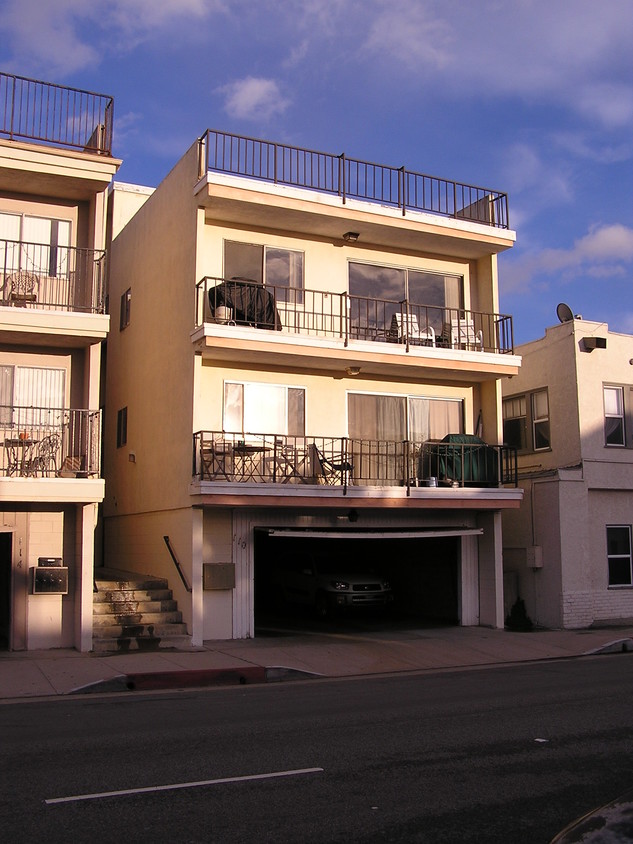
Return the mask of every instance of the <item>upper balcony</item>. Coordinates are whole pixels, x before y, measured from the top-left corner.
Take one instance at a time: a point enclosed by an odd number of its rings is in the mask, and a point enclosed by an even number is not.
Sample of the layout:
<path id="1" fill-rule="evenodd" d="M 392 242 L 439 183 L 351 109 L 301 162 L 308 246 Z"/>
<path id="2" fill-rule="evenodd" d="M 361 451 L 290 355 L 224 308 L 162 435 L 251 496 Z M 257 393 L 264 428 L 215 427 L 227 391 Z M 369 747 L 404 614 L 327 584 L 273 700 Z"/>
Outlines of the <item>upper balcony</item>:
<path id="1" fill-rule="evenodd" d="M 92 153 L 111 156 L 113 117 L 113 98 L 108 96 L 4 73 L 0 73 L 0 135 L 6 135 L 10 140 L 20 139 Z"/>
<path id="2" fill-rule="evenodd" d="M 113 97 L 0 72 L 0 190 L 85 200 L 106 188 L 121 162 L 112 157 Z"/>
<path id="3" fill-rule="evenodd" d="M 219 359 L 278 364 L 286 357 L 292 365 L 306 368 L 344 370 L 349 374 L 401 375 L 409 369 L 412 376 L 471 382 L 518 374 L 519 359 L 514 356 L 512 316 L 420 304 L 406 300 L 394 301 L 332 292 L 257 284 L 246 280 L 205 277 L 196 287 L 196 329 L 191 337 L 201 355 Z"/>
<path id="4" fill-rule="evenodd" d="M 104 251 L 65 246 L 48 243 L 42 244 L 0 239 L 0 338 L 8 342 L 20 341 L 38 334 L 38 341 L 72 343 L 94 342 L 106 338 L 110 319 L 106 313 L 106 284 L 105 267 L 106 255 Z"/>
<path id="5" fill-rule="evenodd" d="M 471 258 L 493 254 L 513 246 L 514 233 L 510 231 L 507 195 L 499 191 L 424 174 L 401 167 L 372 163 L 351 157 L 320 152 L 208 129 L 200 140 L 199 181 L 196 191 L 196 199 L 206 210 L 207 219 L 249 227 L 260 225 L 264 213 L 267 227 L 302 232 L 339 242 L 347 229 L 356 232 L 361 243 Z"/>

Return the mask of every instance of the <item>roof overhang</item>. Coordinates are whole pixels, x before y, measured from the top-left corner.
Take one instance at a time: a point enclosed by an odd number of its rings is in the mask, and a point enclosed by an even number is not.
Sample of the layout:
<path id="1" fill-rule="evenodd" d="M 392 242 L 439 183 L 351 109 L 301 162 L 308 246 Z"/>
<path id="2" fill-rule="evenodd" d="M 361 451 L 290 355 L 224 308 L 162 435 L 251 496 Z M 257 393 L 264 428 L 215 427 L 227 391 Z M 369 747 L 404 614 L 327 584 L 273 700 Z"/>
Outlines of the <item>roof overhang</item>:
<path id="1" fill-rule="evenodd" d="M 334 195 L 212 172 L 208 172 L 195 187 L 197 204 L 205 209 L 205 217 L 208 221 L 247 229 L 276 230 L 323 239 L 343 247 L 345 243 L 343 234 L 351 230 L 359 234 L 355 247 L 369 246 L 406 252 L 430 253 L 454 258 L 475 259 L 505 251 L 513 246 L 516 238 L 515 232 L 466 220 L 412 211 L 405 212 L 391 206 L 350 199 L 345 201 Z"/>

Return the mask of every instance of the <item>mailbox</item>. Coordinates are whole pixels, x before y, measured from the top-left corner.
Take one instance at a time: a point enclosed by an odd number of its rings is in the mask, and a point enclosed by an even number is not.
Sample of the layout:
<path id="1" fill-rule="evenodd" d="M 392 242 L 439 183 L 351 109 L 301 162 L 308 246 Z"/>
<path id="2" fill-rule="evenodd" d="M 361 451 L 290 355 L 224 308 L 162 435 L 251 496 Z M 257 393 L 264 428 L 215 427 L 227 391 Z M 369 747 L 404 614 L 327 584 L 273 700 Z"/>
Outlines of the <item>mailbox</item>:
<path id="1" fill-rule="evenodd" d="M 61 595 L 68 594 L 68 567 L 58 566 L 43 566 L 39 565 L 36 567 L 32 567 L 33 577 L 32 590 L 34 595 L 45 594 L 57 594 Z"/>

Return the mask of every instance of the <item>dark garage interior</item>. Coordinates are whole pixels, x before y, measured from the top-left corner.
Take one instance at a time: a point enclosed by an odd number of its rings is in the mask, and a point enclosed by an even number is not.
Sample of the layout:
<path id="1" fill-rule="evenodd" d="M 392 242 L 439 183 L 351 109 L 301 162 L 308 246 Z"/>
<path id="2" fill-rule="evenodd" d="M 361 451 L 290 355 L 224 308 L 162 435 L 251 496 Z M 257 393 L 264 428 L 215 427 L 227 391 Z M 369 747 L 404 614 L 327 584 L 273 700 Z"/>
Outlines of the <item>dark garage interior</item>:
<path id="1" fill-rule="evenodd" d="M 284 530 L 255 529 L 255 627 L 261 629 L 280 623 L 313 628 L 318 615 L 309 608 L 295 603 L 285 595 L 281 599 L 277 576 L 280 568 L 290 566 L 297 570 L 319 560 L 326 562 L 328 571 L 339 573 L 343 578 L 350 570 L 381 576 L 389 582 L 394 597 L 388 608 L 354 609 L 331 613 L 338 625 L 355 625 L 361 618 L 364 624 L 374 621 L 383 628 L 387 623 L 433 626 L 459 623 L 458 579 L 460 542 L 458 536 L 440 537 L 398 538 L 397 534 L 385 536 L 385 531 L 360 533 L 348 531 L 346 539 L 342 532 L 327 531 L 327 537 L 320 538 L 319 531 L 308 531 L 305 536 L 284 535 Z"/>

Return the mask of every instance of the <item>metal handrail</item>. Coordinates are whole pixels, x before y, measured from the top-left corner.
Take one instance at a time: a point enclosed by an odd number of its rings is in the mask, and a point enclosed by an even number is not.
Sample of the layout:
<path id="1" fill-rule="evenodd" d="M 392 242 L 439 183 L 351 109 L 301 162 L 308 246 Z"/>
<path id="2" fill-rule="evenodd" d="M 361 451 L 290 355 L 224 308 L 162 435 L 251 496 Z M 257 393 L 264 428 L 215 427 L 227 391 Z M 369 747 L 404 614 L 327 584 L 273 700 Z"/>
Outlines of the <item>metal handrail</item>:
<path id="1" fill-rule="evenodd" d="M 0 72 L 0 134 L 8 136 L 11 140 L 19 138 L 71 148 L 95 154 L 112 155 L 113 110 L 114 102 L 110 96 Z"/>
<path id="2" fill-rule="evenodd" d="M 406 299 L 398 301 L 308 289 L 296 289 L 272 285 L 262 286 L 250 281 L 205 276 L 196 286 L 196 326 L 208 322 L 246 326 L 260 329 L 279 330 L 292 334 L 342 339 L 347 347 L 350 341 L 360 340 L 402 344 L 406 353 L 416 347 L 433 345 L 438 347 L 506 354 L 514 354 L 512 316 L 439 306 L 414 304 Z M 231 307 L 231 300 L 240 298 L 243 310 Z M 246 301 L 249 290 L 253 292 L 253 302 Z"/>
<path id="3" fill-rule="evenodd" d="M 76 247 L 26 242 L 21 240 L 0 239 L 0 304 L 27 307 L 104 314 L 106 309 L 106 251 Z M 29 289 L 24 289 L 25 278 Z"/>
<path id="4" fill-rule="evenodd" d="M 187 580 L 183 570 L 172 547 L 169 535 L 164 535 L 163 538 L 169 553 L 187 592 L 191 593 L 192 589 Z"/>
<path id="5" fill-rule="evenodd" d="M 481 442 L 393 441 L 349 438 L 278 435 L 267 433 L 234 433 L 215 431 L 198 431 L 193 438 L 193 476 L 201 480 L 228 483 L 314 484 L 341 487 L 345 495 L 349 486 L 419 486 L 431 478 L 446 487 L 518 485 L 516 449 L 505 445 L 492 445 Z"/>
<path id="6" fill-rule="evenodd" d="M 401 208 L 403 215 L 408 211 L 424 212 L 466 220 L 509 230 L 507 194 L 487 188 L 454 181 L 408 170 L 404 166 L 398 167 L 368 162 L 341 154 L 324 153 L 276 142 L 207 129 L 201 138 L 201 178 L 206 172 L 217 171 L 337 195 L 343 203 L 350 198 Z"/>

